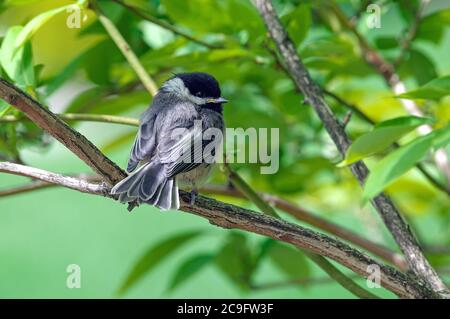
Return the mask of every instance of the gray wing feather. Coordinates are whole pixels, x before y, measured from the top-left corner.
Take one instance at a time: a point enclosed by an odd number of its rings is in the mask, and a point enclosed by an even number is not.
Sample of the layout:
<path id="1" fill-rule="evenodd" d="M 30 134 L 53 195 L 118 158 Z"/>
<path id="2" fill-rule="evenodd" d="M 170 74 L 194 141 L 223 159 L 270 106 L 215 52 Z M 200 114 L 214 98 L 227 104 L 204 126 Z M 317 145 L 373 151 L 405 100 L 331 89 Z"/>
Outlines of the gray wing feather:
<path id="1" fill-rule="evenodd" d="M 210 123 L 206 123 L 203 120 L 203 125 L 201 129 L 199 126 L 192 126 L 186 130 L 186 134 L 174 140 L 173 138 L 169 140 L 166 139 L 160 140 L 158 147 L 158 153 L 161 163 L 163 163 L 165 167 L 165 173 L 168 178 L 175 176 L 181 173 L 187 172 L 197 167 L 205 162 L 203 154 L 206 146 L 211 144 L 211 140 L 203 140 L 203 132 L 205 128 L 211 127 Z M 213 142 L 214 145 L 220 143 L 221 139 L 215 139 Z"/>
<path id="2" fill-rule="evenodd" d="M 128 163 L 127 170 L 129 172 L 133 171 L 136 168 L 140 161 L 152 156 L 155 150 L 156 146 L 156 127 L 155 123 L 158 115 L 163 108 L 165 103 L 164 99 L 162 99 L 160 94 L 157 94 L 154 99 L 150 107 L 143 114 L 140 121 L 140 126 L 133 146 L 131 151 L 130 156 Z"/>

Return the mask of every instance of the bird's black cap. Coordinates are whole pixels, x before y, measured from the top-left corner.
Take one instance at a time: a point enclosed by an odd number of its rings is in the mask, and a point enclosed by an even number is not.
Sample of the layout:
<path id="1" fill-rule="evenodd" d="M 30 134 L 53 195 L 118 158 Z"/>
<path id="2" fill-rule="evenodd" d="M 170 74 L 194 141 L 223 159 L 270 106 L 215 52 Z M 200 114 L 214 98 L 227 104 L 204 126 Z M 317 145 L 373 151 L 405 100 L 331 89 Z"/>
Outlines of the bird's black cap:
<path id="1" fill-rule="evenodd" d="M 184 73 L 176 74 L 175 77 L 180 78 L 188 89 L 192 95 L 197 96 L 203 98 L 218 98 L 221 96 L 221 92 L 219 84 L 215 78 L 211 75 L 207 73 L 199 72 L 194 72 L 192 73 Z"/>

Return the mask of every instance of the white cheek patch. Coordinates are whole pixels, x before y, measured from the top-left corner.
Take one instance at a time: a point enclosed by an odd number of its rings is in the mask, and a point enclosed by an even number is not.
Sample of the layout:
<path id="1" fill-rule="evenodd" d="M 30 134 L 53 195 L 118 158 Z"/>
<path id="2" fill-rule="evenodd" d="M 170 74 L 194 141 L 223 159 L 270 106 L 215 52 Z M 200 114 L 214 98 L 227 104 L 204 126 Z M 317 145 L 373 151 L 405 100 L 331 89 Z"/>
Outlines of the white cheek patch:
<path id="1" fill-rule="evenodd" d="M 180 78 L 173 78 L 165 83 L 162 88 L 166 91 L 174 93 L 182 97 L 183 98 L 188 100 L 195 104 L 199 105 L 206 104 L 207 102 L 207 98 L 203 98 L 192 95 L 186 87 L 183 82 Z"/>

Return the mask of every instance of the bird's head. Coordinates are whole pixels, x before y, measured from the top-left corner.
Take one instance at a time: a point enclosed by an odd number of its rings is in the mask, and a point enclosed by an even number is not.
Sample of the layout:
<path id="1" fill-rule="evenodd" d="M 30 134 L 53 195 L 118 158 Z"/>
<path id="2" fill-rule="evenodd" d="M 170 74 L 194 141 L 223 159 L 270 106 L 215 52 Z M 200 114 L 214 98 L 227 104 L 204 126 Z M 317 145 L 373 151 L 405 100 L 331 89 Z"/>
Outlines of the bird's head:
<path id="1" fill-rule="evenodd" d="M 216 109 L 221 109 L 222 104 L 228 102 L 225 98 L 221 97 L 221 91 L 217 80 L 209 74 L 201 72 L 194 72 L 192 73 L 183 73 L 177 74 L 173 77 L 165 82 L 161 89 L 164 92 L 176 94 L 181 98 L 189 101 L 201 107 Z"/>

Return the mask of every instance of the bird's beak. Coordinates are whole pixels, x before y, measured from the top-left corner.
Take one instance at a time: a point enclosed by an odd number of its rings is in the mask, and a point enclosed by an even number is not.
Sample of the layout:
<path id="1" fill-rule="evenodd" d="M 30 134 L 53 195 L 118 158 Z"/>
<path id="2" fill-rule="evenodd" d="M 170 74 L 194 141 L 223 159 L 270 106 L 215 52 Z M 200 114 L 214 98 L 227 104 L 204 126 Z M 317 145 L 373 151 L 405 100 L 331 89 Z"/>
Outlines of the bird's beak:
<path id="1" fill-rule="evenodd" d="M 214 103 L 218 104 L 227 103 L 228 101 L 228 100 L 222 97 L 218 97 L 220 98 L 212 98 L 207 100 L 208 103 Z"/>

